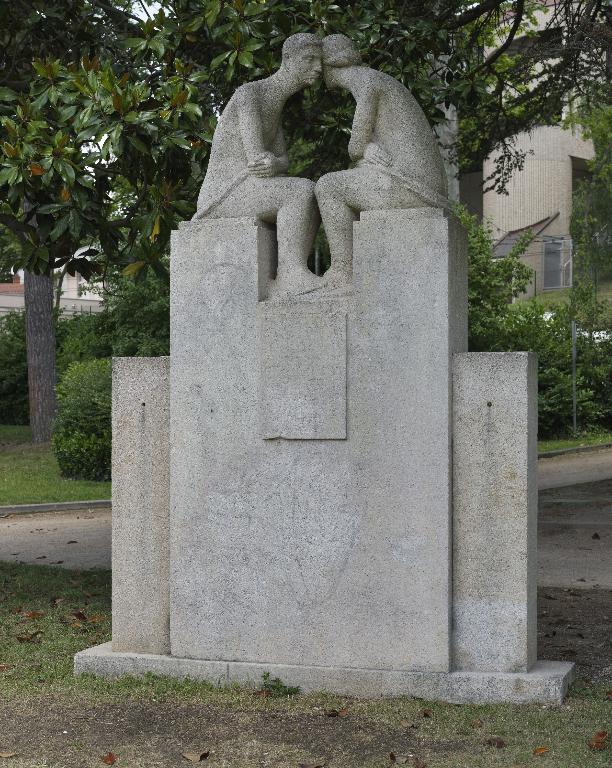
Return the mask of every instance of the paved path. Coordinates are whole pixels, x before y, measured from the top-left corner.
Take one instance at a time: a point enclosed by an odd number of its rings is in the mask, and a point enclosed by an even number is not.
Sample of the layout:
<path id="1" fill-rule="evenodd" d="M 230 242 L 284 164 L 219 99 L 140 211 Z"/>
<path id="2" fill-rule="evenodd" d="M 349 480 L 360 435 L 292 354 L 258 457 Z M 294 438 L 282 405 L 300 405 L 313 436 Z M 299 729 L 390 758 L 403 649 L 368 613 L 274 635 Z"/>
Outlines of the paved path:
<path id="1" fill-rule="evenodd" d="M 545 586 L 586 588 L 598 585 L 612 589 L 612 480 L 563 487 L 540 492 L 538 545 L 539 557 L 539 584 Z"/>
<path id="2" fill-rule="evenodd" d="M 67 568 L 110 568 L 111 560 L 111 510 L 83 510 L 57 513 L 55 512 L 9 516 L 0 519 L 0 560 L 5 561 L 38 564 L 57 565 Z"/>
<path id="3" fill-rule="evenodd" d="M 612 449 L 602 449 L 602 450 L 579 453 L 567 454 L 539 460 L 538 465 L 539 486 L 540 490 L 575 485 L 575 484 L 596 482 L 612 478 Z"/>

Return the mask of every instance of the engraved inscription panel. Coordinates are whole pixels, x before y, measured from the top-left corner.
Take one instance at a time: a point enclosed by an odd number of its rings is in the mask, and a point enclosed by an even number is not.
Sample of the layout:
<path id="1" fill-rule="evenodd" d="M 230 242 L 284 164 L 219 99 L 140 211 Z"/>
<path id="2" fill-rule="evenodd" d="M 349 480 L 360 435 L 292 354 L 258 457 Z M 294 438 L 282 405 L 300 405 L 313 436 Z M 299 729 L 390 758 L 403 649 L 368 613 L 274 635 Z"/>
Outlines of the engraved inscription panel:
<path id="1" fill-rule="evenodd" d="M 331 311 L 329 306 L 304 303 L 287 306 L 262 303 L 258 307 L 258 344 L 260 371 L 258 404 L 261 435 L 264 439 L 318 440 L 346 439 L 346 396 L 347 316 L 345 311 Z"/>

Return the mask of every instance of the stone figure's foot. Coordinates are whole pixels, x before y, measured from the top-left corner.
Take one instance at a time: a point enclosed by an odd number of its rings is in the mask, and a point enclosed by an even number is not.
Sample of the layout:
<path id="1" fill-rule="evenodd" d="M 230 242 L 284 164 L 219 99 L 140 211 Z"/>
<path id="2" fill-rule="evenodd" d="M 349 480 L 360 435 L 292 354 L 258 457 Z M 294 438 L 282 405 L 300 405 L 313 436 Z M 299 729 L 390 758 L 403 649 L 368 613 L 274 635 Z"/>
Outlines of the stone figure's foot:
<path id="1" fill-rule="evenodd" d="M 272 298 L 280 298 L 284 296 L 297 296 L 319 290 L 325 287 L 325 282 L 323 278 L 316 276 L 305 267 L 300 269 L 293 269 L 288 276 L 278 275 L 271 293 Z"/>
<path id="2" fill-rule="evenodd" d="M 350 270 L 345 268 L 335 267 L 332 265 L 325 273 L 323 277 L 326 289 L 330 290 L 339 289 L 347 289 L 351 287 L 352 283 L 352 276 Z"/>

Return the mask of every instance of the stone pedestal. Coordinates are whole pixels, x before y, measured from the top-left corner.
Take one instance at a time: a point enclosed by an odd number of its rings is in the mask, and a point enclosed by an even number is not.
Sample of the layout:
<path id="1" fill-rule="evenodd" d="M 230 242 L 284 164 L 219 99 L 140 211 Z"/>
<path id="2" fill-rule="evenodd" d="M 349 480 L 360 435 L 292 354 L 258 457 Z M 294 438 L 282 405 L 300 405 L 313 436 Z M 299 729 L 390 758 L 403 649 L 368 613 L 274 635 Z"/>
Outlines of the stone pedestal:
<path id="1" fill-rule="evenodd" d="M 148 670 L 225 682 L 256 682 L 266 670 L 305 690 L 324 689 L 355 695 L 405 694 L 459 701 L 528 700 L 559 701 L 566 689 L 571 665 L 534 664 L 531 641 L 535 618 L 527 591 L 517 594 L 508 620 L 501 586 L 487 591 L 485 574 L 492 556 L 472 545 L 478 526 L 502 521 L 509 504 L 481 474 L 481 452 L 506 444 L 511 447 L 493 479 L 503 476 L 516 456 L 517 467 L 534 461 L 517 435 L 533 427 L 533 409 L 521 406 L 526 418 L 506 419 L 502 403 L 491 409 L 487 448 L 471 444 L 481 437 L 480 413 L 471 413 L 473 398 L 489 397 L 484 377 L 487 361 L 467 354 L 467 265 L 462 233 L 437 209 L 364 212 L 354 231 L 353 290 L 345 296 L 316 291 L 291 300 L 274 298 L 275 243 L 273 230 L 248 218 L 184 223 L 172 241 L 172 328 L 170 376 L 169 649 L 146 654 L 102 647 L 77 655 L 75 669 L 111 675 Z M 527 550 L 532 500 L 527 469 L 506 485 L 513 498 L 513 519 Z M 517 543 L 518 561 L 509 563 L 513 585 L 532 584 L 531 561 Z M 531 403 L 516 364 L 503 396 Z M 129 468 L 118 456 L 113 479 L 121 484 Z M 493 630 L 498 619 L 515 632 L 509 640 Z M 470 621 L 482 613 L 482 630 L 471 630 Z M 453 485 L 458 526 L 452 533 Z M 495 643 L 495 649 L 478 650 L 484 641 Z M 455 471 L 451 439 L 455 428 Z M 502 540 L 495 554 L 503 560 Z"/>
<path id="2" fill-rule="evenodd" d="M 261 291 L 256 264 L 268 264 L 266 230 L 249 219 L 191 224 L 176 238 L 173 253 L 171 376 L 172 427 L 171 516 L 172 577 L 171 592 L 171 654 L 213 660 L 388 669 L 448 671 L 450 642 L 451 376 L 452 353 L 467 348 L 465 257 L 447 219 L 435 210 L 365 213 L 356 227 L 353 296 L 330 298 L 315 292 L 295 300 L 257 301 Z"/>

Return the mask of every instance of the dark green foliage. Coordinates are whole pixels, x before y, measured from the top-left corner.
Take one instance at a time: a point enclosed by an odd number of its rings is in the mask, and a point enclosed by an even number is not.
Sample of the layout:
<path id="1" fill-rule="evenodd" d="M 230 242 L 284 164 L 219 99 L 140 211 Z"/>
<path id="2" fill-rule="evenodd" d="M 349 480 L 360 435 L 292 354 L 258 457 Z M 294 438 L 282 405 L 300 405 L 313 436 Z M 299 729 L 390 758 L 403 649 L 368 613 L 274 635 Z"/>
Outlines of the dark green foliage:
<path id="1" fill-rule="evenodd" d="M 522 237 L 514 246 L 508 255 L 502 259 L 493 259 L 493 249 L 494 243 L 492 230 L 488 224 L 482 224 L 461 205 L 456 205 L 454 209 L 455 214 L 466 231 L 468 240 L 468 259 L 469 351 L 495 351 L 501 349 L 505 343 L 504 336 L 504 322 L 509 310 L 512 299 L 524 291 L 532 276 L 532 272 L 520 259 L 531 239 L 529 235 Z"/>
<path id="2" fill-rule="evenodd" d="M 569 435 L 572 431 L 571 324 L 571 315 L 568 305 L 560 305 L 551 313 L 537 300 L 515 304 L 504 320 L 503 335 L 499 346 L 506 351 L 526 350 L 536 352 L 538 356 L 539 390 L 539 435 L 541 439 Z M 606 340 L 606 325 L 609 333 L 612 328 L 603 313 L 599 318 L 600 333 L 591 333 L 580 325 L 577 337 L 577 425 L 579 430 L 584 432 L 610 428 L 612 415 L 612 340 Z"/>
<path id="3" fill-rule="evenodd" d="M 52 442 L 53 447 L 62 475 L 73 479 L 110 480 L 111 464 L 111 362 L 107 359 L 72 363 L 57 386 L 58 412 Z"/>
<path id="4" fill-rule="evenodd" d="M 12 312 L 0 318 L 0 424 L 29 424 L 28 385 L 25 330 L 25 315 L 20 312 Z"/>
<path id="5" fill-rule="evenodd" d="M 57 368 L 59 378 L 72 363 L 93 359 L 111 357 L 113 352 L 112 339 L 112 324 L 104 311 L 100 313 L 80 314 L 71 317 L 63 316 L 56 322 L 57 360 Z"/>
<path id="6" fill-rule="evenodd" d="M 105 309 L 101 316 L 104 326 L 104 330 L 109 336 L 113 356 L 160 356 L 169 354 L 170 314 L 169 285 L 149 271 L 144 278 L 134 282 L 126 278 L 118 277 L 110 282 L 109 289 L 104 295 Z"/>
<path id="7" fill-rule="evenodd" d="M 117 275 L 109 281 L 109 291 L 103 294 L 104 304 L 101 312 L 71 316 L 63 315 L 56 320 L 57 371 L 60 379 L 72 363 L 114 356 L 159 356 L 169 354 L 169 289 L 167 283 L 150 272 L 135 281 Z M 0 424 L 28 424 L 28 411 L 27 373 L 24 314 L 15 312 L 0 318 Z"/>
<path id="8" fill-rule="evenodd" d="M 455 211 L 468 233 L 469 270 L 469 351 L 532 351 L 538 354 L 539 439 L 567 436 L 572 433 L 571 321 L 575 318 L 578 324 L 577 347 L 577 428 L 584 432 L 610 428 L 612 424 L 612 319 L 606 305 L 597 302 L 591 290 L 583 286 L 573 290 L 570 305 L 559 304 L 552 313 L 537 299 L 510 303 L 527 285 L 532 271 L 520 261 L 520 255 L 529 241 L 525 238 L 518 242 L 506 258 L 494 260 L 492 232 L 459 207 Z"/>

